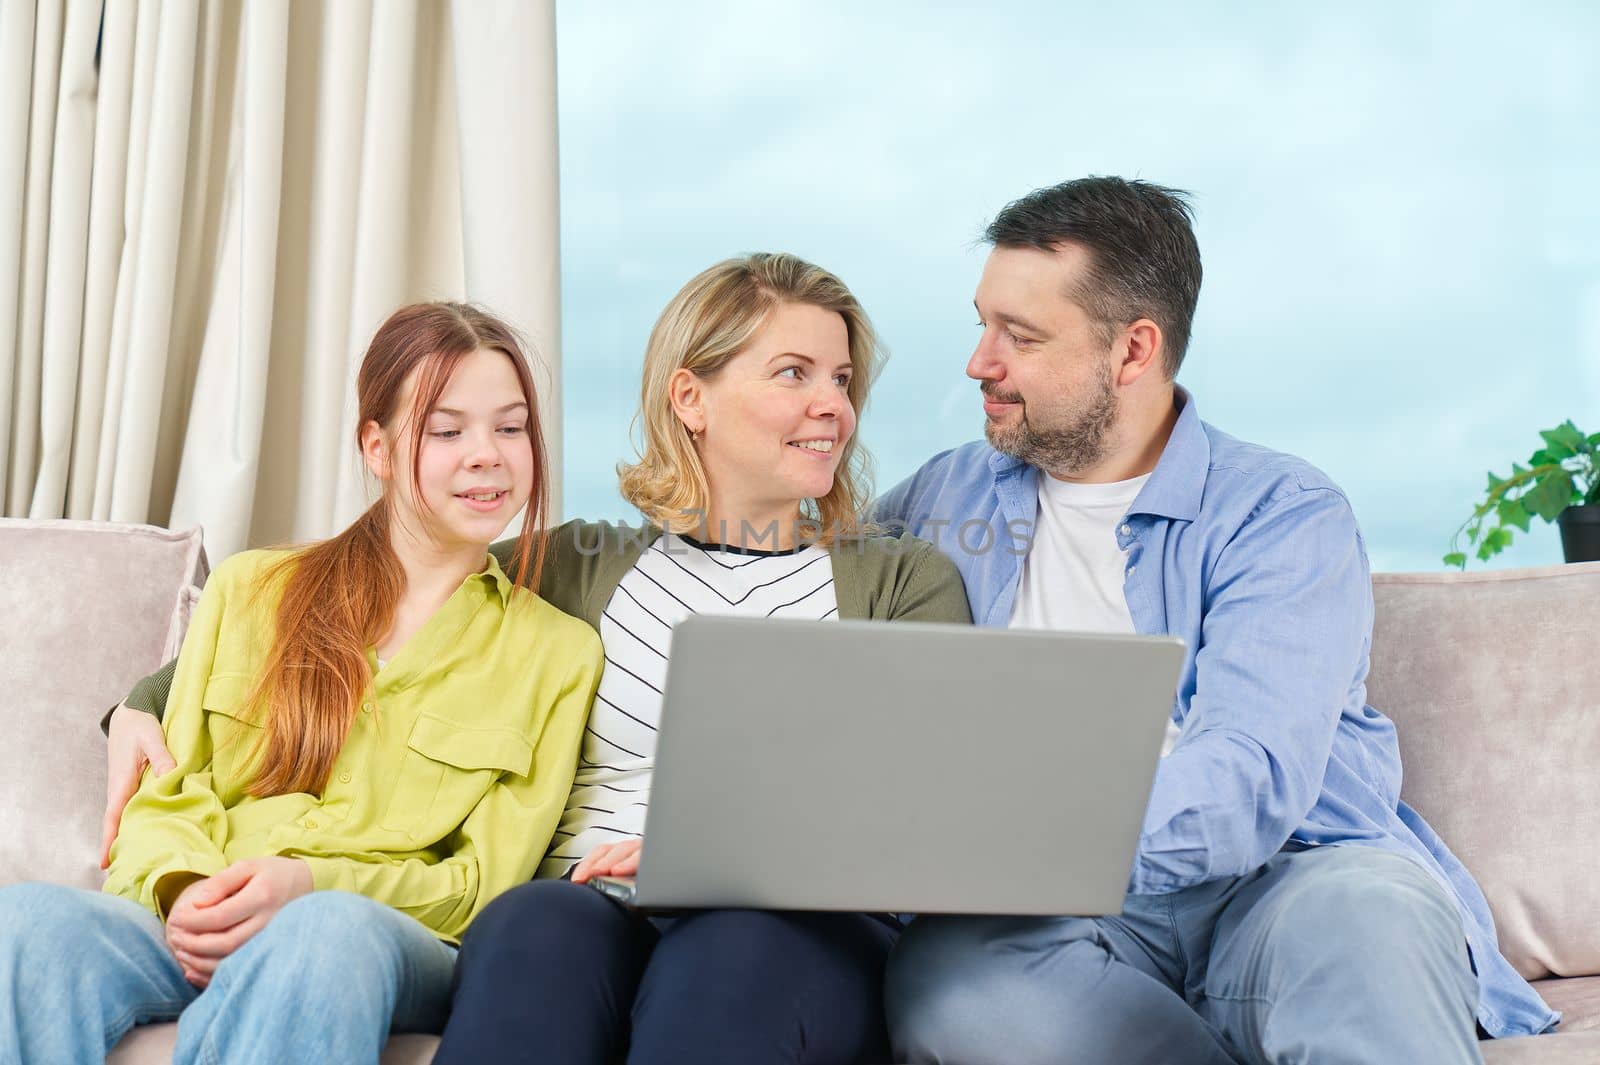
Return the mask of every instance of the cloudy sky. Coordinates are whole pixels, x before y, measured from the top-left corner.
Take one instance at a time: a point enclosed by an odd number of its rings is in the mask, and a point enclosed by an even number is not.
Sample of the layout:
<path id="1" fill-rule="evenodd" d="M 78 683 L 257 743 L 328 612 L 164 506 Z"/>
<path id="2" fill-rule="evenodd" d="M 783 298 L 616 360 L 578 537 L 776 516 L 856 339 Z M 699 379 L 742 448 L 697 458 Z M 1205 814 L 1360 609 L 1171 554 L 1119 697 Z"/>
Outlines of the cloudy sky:
<path id="1" fill-rule="evenodd" d="M 1004 203 L 1038 186 L 1089 173 L 1142 177 L 1192 191 L 1206 275 L 1192 346 L 1181 375 L 1205 419 L 1234 435 L 1299 454 L 1325 469 L 1350 493 L 1377 570 L 1437 569 L 1451 533 L 1472 507 L 1490 469 L 1502 472 L 1539 446 L 1537 431 L 1569 418 L 1600 432 L 1600 7 L 1547 3 L 1520 10 L 1455 3 L 1300 5 L 1245 3 L 1216 7 L 1152 0 L 1134 21 L 1105 4 L 971 3 L 562 2 L 558 3 L 564 287 L 565 508 L 569 516 L 630 517 L 615 490 L 614 464 L 626 455 L 643 346 L 653 319 L 683 281 L 721 257 L 757 250 L 790 250 L 836 271 L 860 296 L 892 352 L 861 429 L 886 488 L 934 453 L 982 431 L 976 385 L 961 372 L 978 333 L 970 303 L 984 253 L 975 239 Z M 1555 528 L 1536 526 L 1498 565 L 1559 563 Z"/>

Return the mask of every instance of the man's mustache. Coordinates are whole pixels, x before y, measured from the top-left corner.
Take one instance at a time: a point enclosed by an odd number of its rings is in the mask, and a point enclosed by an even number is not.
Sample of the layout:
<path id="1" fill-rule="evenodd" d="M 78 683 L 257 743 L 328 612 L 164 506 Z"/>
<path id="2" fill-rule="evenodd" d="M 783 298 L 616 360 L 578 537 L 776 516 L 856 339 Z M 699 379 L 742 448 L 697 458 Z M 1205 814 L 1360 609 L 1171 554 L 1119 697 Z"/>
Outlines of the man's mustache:
<path id="1" fill-rule="evenodd" d="M 1020 393 L 1004 393 L 991 383 L 986 382 L 980 385 L 980 389 L 984 396 L 995 402 L 1012 403 L 1021 403 L 1022 399 Z"/>

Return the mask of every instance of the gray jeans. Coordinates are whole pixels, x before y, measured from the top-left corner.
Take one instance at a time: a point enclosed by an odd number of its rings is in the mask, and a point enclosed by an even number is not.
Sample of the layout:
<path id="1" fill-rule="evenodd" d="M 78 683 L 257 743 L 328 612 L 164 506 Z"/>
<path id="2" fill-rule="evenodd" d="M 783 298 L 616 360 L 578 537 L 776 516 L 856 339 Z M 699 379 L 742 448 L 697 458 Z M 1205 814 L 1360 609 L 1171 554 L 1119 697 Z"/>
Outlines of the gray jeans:
<path id="1" fill-rule="evenodd" d="M 1477 989 L 1458 912 L 1448 895 L 1421 866 L 1405 858 L 1356 845 L 1283 851 L 1250 875 L 1211 882 L 1166 895 L 1130 895 L 1120 916 L 1100 918 L 926 917 L 912 922 L 891 956 L 887 980 L 888 1020 L 897 1060 L 948 1065 L 1169 1065 L 1231 1065 L 1235 1063 L 1482 1063 L 1476 1037 Z"/>

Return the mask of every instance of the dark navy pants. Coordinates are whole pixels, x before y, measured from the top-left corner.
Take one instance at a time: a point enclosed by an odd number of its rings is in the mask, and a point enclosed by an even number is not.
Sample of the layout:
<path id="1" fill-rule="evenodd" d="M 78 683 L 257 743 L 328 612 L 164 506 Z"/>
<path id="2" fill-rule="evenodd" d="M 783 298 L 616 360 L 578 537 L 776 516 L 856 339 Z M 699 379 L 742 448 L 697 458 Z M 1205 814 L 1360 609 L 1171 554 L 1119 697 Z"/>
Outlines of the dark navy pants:
<path id="1" fill-rule="evenodd" d="M 745 1065 L 879 1062 L 888 1056 L 881 994 L 883 969 L 897 933 L 885 920 L 862 914 L 716 910 L 647 920 L 586 886 L 551 880 L 524 884 L 497 898 L 470 926 L 458 958 L 451 1016 L 433 1065 L 462 1065 L 484 1062 L 596 1065 L 698 1062 Z"/>

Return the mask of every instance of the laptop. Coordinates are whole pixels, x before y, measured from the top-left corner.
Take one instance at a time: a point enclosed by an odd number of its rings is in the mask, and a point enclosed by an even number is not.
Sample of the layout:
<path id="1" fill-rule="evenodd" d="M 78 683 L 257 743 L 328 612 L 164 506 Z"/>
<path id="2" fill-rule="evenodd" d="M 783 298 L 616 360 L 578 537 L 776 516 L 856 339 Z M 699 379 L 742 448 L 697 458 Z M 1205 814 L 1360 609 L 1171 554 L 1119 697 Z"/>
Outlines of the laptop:
<path id="1" fill-rule="evenodd" d="M 1184 655 L 1178 638 L 988 629 L 940 624 L 781 620 L 697 615 L 675 627 L 638 876 L 591 880 L 599 890 L 641 909 L 743 908 L 976 914 L 1105 915 L 1121 910 Z"/>

